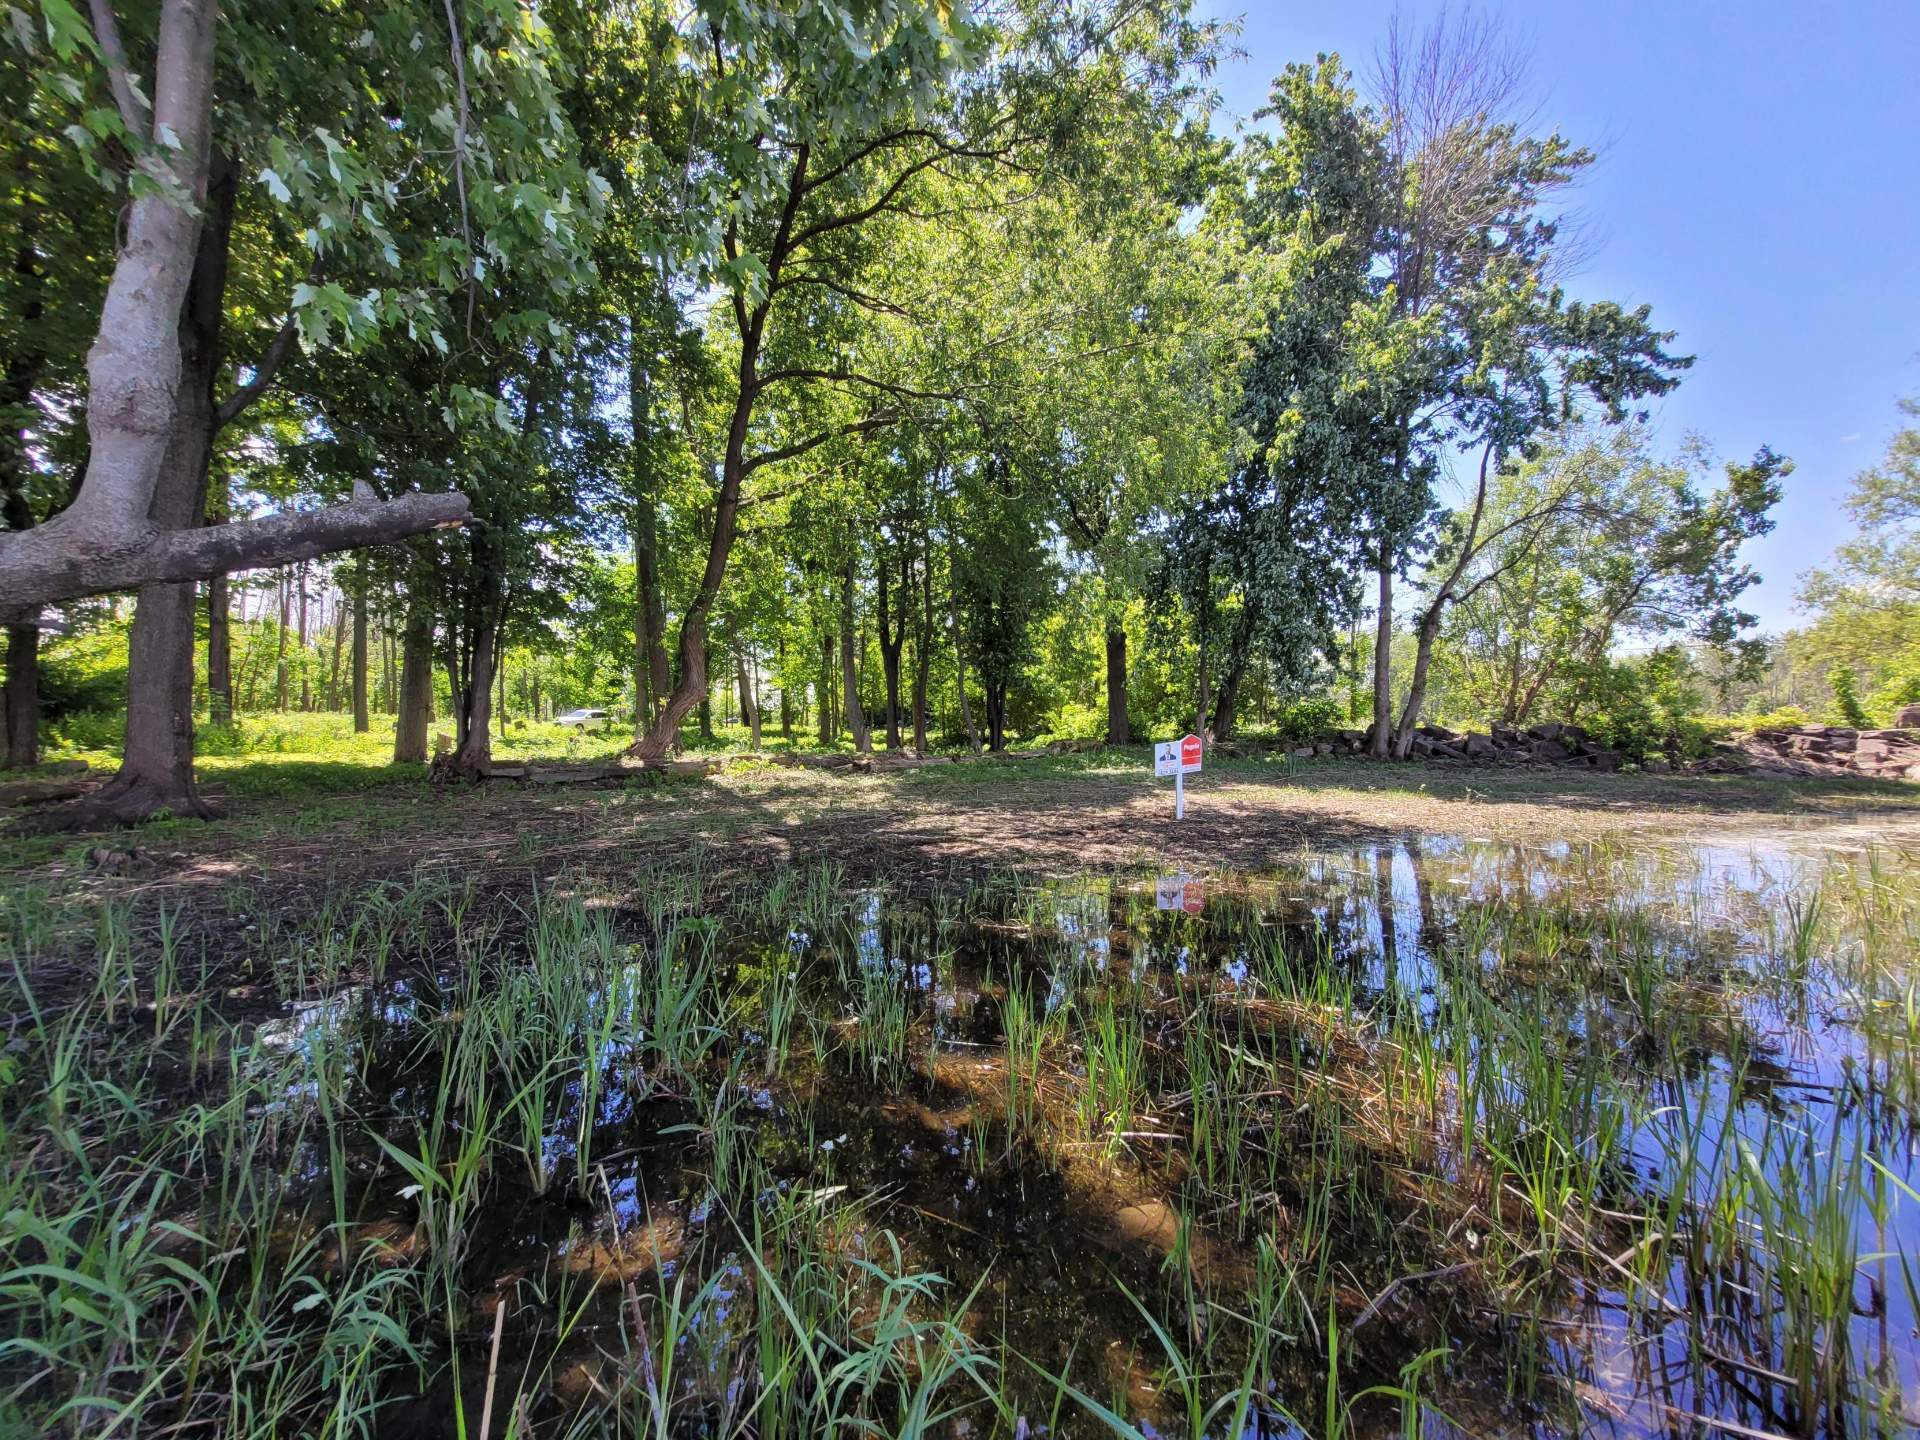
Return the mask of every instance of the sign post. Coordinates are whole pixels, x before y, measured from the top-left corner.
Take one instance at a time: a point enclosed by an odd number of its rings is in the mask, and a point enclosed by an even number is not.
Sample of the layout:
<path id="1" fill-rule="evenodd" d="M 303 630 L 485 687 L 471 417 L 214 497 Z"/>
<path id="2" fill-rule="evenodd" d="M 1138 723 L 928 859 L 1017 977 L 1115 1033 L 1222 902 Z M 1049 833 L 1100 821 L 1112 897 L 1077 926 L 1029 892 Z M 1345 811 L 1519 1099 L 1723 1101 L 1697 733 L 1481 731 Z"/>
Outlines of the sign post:
<path id="1" fill-rule="evenodd" d="M 1172 776 L 1175 780 L 1175 819 L 1184 819 L 1184 778 L 1186 773 L 1202 770 L 1202 742 L 1199 736 L 1190 733 L 1179 741 L 1157 743 L 1155 749 L 1155 776 Z"/>

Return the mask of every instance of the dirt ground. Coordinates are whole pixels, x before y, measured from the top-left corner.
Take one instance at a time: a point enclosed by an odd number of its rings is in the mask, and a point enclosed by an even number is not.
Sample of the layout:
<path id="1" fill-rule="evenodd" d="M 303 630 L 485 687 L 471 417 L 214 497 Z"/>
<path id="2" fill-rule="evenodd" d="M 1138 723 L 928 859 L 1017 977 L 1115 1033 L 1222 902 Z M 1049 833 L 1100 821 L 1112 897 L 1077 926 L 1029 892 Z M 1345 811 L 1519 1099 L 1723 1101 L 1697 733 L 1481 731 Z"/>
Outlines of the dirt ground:
<path id="1" fill-rule="evenodd" d="M 1143 751 L 981 762 L 882 775 L 749 766 L 709 779 L 639 782 L 614 787 L 494 785 L 478 789 L 390 783 L 356 793 L 228 796 L 227 818 L 210 824 L 182 823 L 58 844 L 0 843 L 0 876 L 59 892 L 138 893 L 241 883 L 296 890 L 359 883 L 441 867 L 508 889 L 588 873 L 615 884 L 644 857 L 672 856 L 703 845 L 723 868 L 833 858 L 854 878 L 876 875 L 932 880 L 955 871 L 1176 866 L 1198 871 L 1276 865 L 1307 852 L 1412 835 L 1453 835 L 1537 842 L 1609 838 L 1635 843 L 1874 845 L 1920 852 L 1920 786 L 1873 782 L 1653 776 L 1325 760 L 1288 768 L 1272 761 L 1225 762 L 1190 780 L 1187 818 L 1173 821 L 1171 782 L 1153 779 Z"/>

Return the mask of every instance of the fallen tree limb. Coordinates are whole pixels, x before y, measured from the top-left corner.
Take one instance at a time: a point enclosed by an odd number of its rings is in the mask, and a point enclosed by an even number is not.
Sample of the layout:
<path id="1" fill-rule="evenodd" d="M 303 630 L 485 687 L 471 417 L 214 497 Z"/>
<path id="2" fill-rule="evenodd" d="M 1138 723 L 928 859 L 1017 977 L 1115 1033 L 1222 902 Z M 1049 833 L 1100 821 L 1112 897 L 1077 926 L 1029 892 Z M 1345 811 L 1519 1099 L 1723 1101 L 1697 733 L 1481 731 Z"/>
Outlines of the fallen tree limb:
<path id="1" fill-rule="evenodd" d="M 173 530 L 147 528 L 108 541 L 79 527 L 63 527 L 64 516 L 0 539 L 0 620 L 34 614 L 44 604 L 153 583 L 194 581 L 237 571 L 291 563 L 342 550 L 395 542 L 432 529 L 464 524 L 471 513 L 468 498 L 459 492 L 409 493 L 384 502 L 365 489 L 348 502 L 311 511 L 287 513 L 222 525 Z"/>

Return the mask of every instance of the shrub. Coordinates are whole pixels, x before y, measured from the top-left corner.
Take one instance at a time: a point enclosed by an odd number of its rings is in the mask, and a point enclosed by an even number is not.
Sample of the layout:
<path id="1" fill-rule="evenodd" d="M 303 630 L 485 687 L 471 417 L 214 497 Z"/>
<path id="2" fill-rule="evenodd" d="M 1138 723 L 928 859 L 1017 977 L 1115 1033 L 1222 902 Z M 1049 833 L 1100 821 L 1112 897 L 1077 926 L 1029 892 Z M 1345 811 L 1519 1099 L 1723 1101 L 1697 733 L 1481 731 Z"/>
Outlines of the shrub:
<path id="1" fill-rule="evenodd" d="M 1285 745 L 1296 745 L 1329 739 L 1335 732 L 1346 724 L 1345 708 L 1331 696 L 1319 696 L 1292 701 L 1281 709 L 1274 724 L 1275 738 Z"/>
<path id="2" fill-rule="evenodd" d="M 1586 728 L 1610 748 L 1638 762 L 1658 756 L 1677 759 L 1693 758 L 1707 753 L 1712 739 L 1701 717 L 1703 698 L 1694 664 L 1681 647 L 1666 645 L 1634 660 L 1604 663 L 1591 674 L 1585 695 L 1587 709 Z"/>
<path id="3" fill-rule="evenodd" d="M 1857 679 L 1852 669 L 1844 665 L 1836 665 L 1828 672 L 1828 680 L 1833 693 L 1833 709 L 1834 723 L 1853 728 L 1866 728 L 1870 722 L 1857 693 Z"/>
<path id="4" fill-rule="evenodd" d="M 1047 737 L 1054 740 L 1101 740 L 1106 736 L 1107 719 L 1104 707 L 1096 707 L 1068 702 L 1056 712 L 1048 728 Z"/>

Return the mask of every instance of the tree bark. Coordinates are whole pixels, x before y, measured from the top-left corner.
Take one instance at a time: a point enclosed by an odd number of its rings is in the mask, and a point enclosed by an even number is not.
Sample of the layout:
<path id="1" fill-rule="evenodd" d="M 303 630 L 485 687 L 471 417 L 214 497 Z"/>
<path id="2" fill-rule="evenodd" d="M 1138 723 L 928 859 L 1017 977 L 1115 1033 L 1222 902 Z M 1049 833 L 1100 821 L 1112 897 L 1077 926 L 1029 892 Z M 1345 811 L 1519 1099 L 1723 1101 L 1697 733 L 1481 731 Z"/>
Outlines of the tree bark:
<path id="1" fill-rule="evenodd" d="M 736 644 L 735 649 L 736 674 L 741 713 L 750 731 L 750 745 L 752 750 L 757 751 L 761 749 L 761 716 L 744 649 Z"/>
<path id="2" fill-rule="evenodd" d="M 784 634 L 778 642 L 777 663 L 780 679 L 780 715 L 783 740 L 791 749 L 794 737 L 794 718 L 791 687 L 786 683 L 787 673 L 785 662 Z"/>
<path id="3" fill-rule="evenodd" d="M 330 713 L 336 713 L 342 708 L 341 663 L 347 627 L 347 598 L 344 592 L 336 592 L 332 618 L 332 653 L 322 708 Z"/>
<path id="4" fill-rule="evenodd" d="M 209 721 L 217 728 L 232 724 L 234 712 L 233 697 L 230 582 L 225 574 L 209 578 L 207 592 L 208 616 L 208 661 Z"/>
<path id="5" fill-rule="evenodd" d="M 830 625 L 822 629 L 822 643 L 818 727 L 819 742 L 824 746 L 831 746 L 837 738 L 838 729 L 833 680 L 835 641 L 835 631 Z"/>
<path id="6" fill-rule="evenodd" d="M 38 626 L 23 624 L 6 627 L 8 647 L 4 687 L 4 705 L 6 740 L 5 765 L 10 768 L 33 766 L 38 763 L 39 673 L 38 651 L 40 636 Z"/>
<path id="7" fill-rule="evenodd" d="M 194 205 L 178 205 L 157 187 L 133 199 L 88 360 L 88 462 L 74 504 L 45 524 L 0 538 L 0 618 L 16 619 L 49 602 L 165 582 L 195 581 L 234 570 L 270 566 L 463 520 L 468 508 L 464 496 L 412 496 L 385 506 L 374 501 L 208 529 L 194 513 L 181 520 L 179 506 L 160 494 L 172 454 L 184 370 L 179 321 L 199 259 L 208 185 L 217 0 L 165 0 L 159 8 L 151 133 L 165 139 L 172 176 Z"/>
<path id="8" fill-rule="evenodd" d="M 916 639 L 915 673 L 913 691 L 914 750 L 923 756 L 928 750 L 928 708 L 932 635 L 934 624 L 930 547 L 923 543 L 921 561 L 921 604 Z"/>
<path id="9" fill-rule="evenodd" d="M 303 561 L 294 571 L 299 588 L 297 641 L 300 678 L 301 712 L 310 712 L 312 708 L 308 647 L 309 643 L 309 589 L 307 567 L 310 562 Z"/>
<path id="10" fill-rule="evenodd" d="M 858 691 L 854 605 L 855 561 L 850 554 L 843 571 L 841 593 L 841 623 L 840 627 L 841 681 L 844 709 L 856 751 L 863 754 L 872 753 L 871 733 Z"/>
<path id="11" fill-rule="evenodd" d="M 276 647 L 276 678 L 277 710 L 284 714 L 288 708 L 289 694 L 289 672 L 287 660 L 287 639 L 290 620 L 291 588 L 291 576 L 284 566 L 278 574 L 278 622 Z"/>
<path id="12" fill-rule="evenodd" d="M 1106 683 L 1108 707 L 1107 726 L 1107 743 L 1111 745 L 1125 745 L 1131 742 L 1127 708 L 1127 675 L 1126 636 L 1124 628 L 1110 616 L 1106 630 Z"/>
<path id="13" fill-rule="evenodd" d="M 464 702 L 464 735 L 454 759 L 455 771 L 470 778 L 482 778 L 491 762 L 491 701 L 496 654 L 496 628 L 490 613 L 478 627 L 473 639 L 462 698 Z"/>
<path id="14" fill-rule="evenodd" d="M 1378 608 L 1373 666 L 1373 721 L 1368 753 L 1377 758 L 1388 758 L 1392 737 L 1391 692 L 1391 665 L 1393 572 L 1383 540 L 1378 571 Z"/>
<path id="15" fill-rule="evenodd" d="M 950 626 L 955 650 L 956 672 L 956 685 L 959 709 L 972 753 L 978 756 L 982 749 L 981 738 L 973 717 L 967 687 L 964 647 L 958 613 L 957 595 L 951 583 L 952 568 L 950 564 L 950 583 L 948 593 Z"/>
<path id="16" fill-rule="evenodd" d="M 901 657 L 906 633 L 907 615 L 899 613 L 897 626 L 892 623 L 893 606 L 890 601 L 885 548 L 876 543 L 876 607 L 885 691 L 885 723 L 887 748 L 894 751 L 901 748 L 900 722 L 902 711 L 900 696 Z"/>
<path id="17" fill-rule="evenodd" d="M 422 598 L 410 597 L 403 640 L 397 703 L 394 757 L 395 763 L 422 764 L 428 759 L 428 734 L 433 712 L 433 650 L 434 628 L 431 608 Z M 360 730 L 365 694 L 365 667 L 356 660 L 355 728 Z M 364 603 L 356 615 L 356 657 L 361 650 L 364 632 Z"/>
<path id="18" fill-rule="evenodd" d="M 193 702 L 196 589 L 194 582 L 152 583 L 140 587 L 130 639 L 126 736 L 121 767 L 111 782 L 60 820 L 60 824 L 132 823 L 160 813 L 207 818 L 215 812 L 198 794 L 193 777 Z M 208 183 L 205 156 L 200 163 L 206 223 L 197 226 L 190 280 L 175 320 L 171 425 L 150 492 L 148 523 L 161 529 L 207 532 L 202 523 L 216 419 L 214 385 L 220 359 L 221 325 L 236 186 L 232 168 L 221 159 Z M 117 480 L 125 483 L 143 448 L 116 436 Z M 173 5 L 194 9 L 189 0 L 173 0 L 163 14 L 163 32 Z"/>
<path id="19" fill-rule="evenodd" d="M 352 637 L 350 688 L 354 732 L 361 735 L 370 731 L 368 684 L 368 647 L 367 602 L 364 573 L 356 576 L 351 615 Z M 424 729 L 421 745 L 424 751 Z"/>
<path id="20" fill-rule="evenodd" d="M 668 700 L 671 688 L 670 661 L 666 645 L 664 595 L 658 565 L 657 503 L 650 454 L 650 385 L 635 337 L 639 331 L 638 321 L 630 321 L 629 391 L 632 476 L 634 508 L 635 620 L 636 737 L 643 737 Z"/>

